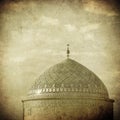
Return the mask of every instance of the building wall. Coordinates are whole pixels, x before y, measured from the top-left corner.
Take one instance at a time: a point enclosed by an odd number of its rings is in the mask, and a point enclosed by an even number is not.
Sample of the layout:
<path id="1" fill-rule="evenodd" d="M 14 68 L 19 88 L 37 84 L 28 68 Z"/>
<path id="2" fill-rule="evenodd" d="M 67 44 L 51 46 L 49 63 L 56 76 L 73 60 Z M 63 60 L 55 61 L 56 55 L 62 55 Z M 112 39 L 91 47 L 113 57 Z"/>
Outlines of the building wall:
<path id="1" fill-rule="evenodd" d="M 113 120 L 113 103 L 110 101 L 90 99 L 48 99 L 43 99 L 41 100 L 36 100 L 24 101 L 24 120 Z"/>

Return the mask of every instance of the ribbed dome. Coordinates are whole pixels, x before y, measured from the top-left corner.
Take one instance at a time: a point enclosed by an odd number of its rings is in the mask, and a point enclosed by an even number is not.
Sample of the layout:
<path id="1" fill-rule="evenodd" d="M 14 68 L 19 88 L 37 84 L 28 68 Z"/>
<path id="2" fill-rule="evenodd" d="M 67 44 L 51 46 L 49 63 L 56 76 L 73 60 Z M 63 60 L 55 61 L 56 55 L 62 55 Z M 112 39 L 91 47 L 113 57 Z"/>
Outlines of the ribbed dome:
<path id="1" fill-rule="evenodd" d="M 77 62 L 69 58 L 51 67 L 46 71 L 42 74 L 40 76 L 35 82 L 32 88 L 29 93 L 29 96 L 34 97 L 51 97 L 49 98 L 56 97 L 83 97 L 102 98 L 108 98 L 108 93 L 106 88 L 102 81 L 92 72 L 88 69 L 82 65 Z"/>

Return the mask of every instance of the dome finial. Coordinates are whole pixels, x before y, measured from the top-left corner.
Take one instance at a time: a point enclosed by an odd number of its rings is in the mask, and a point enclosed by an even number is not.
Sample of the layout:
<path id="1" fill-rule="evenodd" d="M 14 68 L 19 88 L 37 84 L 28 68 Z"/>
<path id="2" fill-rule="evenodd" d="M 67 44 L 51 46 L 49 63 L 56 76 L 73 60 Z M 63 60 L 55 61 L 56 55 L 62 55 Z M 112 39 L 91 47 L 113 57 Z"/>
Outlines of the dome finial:
<path id="1" fill-rule="evenodd" d="M 67 58 L 69 58 L 70 51 L 69 48 L 69 44 L 67 44 Z"/>

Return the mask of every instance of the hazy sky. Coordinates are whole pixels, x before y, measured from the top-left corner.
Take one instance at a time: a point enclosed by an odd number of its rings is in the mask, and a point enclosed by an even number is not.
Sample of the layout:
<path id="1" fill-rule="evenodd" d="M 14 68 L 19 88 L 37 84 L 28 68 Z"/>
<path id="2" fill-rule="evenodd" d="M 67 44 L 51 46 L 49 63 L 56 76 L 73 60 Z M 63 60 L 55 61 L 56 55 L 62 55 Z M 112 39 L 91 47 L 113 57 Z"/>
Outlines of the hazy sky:
<path id="1" fill-rule="evenodd" d="M 37 77 L 48 68 L 53 65 L 65 59 L 66 59 L 66 44 L 69 43 L 71 52 L 70 57 L 75 60 L 84 65 L 95 73 L 104 82 L 107 87 L 109 92 L 110 98 L 115 99 L 115 112 L 116 120 L 119 116 L 120 108 L 120 56 L 120 12 L 119 14 L 120 7 L 117 1 L 107 0 L 106 1 L 102 0 L 60 0 L 17 0 L 15 1 L 5 0 L 0 2 L 0 71 L 0 85 L 1 89 L 0 92 L 1 96 L 0 101 L 0 105 L 1 109 L 0 114 L 1 118 L 8 120 L 22 120 L 22 106 L 21 101 L 23 98 L 25 96 Z"/>

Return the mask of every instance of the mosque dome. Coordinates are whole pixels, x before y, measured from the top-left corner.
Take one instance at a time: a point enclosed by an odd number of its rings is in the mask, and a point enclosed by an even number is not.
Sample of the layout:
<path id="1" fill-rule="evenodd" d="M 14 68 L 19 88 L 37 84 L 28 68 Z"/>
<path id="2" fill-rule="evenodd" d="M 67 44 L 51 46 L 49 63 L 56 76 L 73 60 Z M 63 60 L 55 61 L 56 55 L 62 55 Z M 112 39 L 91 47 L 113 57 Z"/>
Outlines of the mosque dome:
<path id="1" fill-rule="evenodd" d="M 77 62 L 69 58 L 68 58 L 63 61 L 51 67 L 42 74 L 39 77 L 35 82 L 32 87 L 32 88 L 29 92 L 28 96 L 30 97 L 47 98 L 59 98 L 74 97 L 78 98 L 82 97 L 89 98 L 94 98 L 105 99 L 109 98 L 108 96 L 108 92 L 105 86 L 101 80 L 90 70 L 84 66 Z"/>
<path id="2" fill-rule="evenodd" d="M 114 100 L 110 99 L 108 93 L 107 89 L 101 80 L 90 70 L 84 66 L 74 60 L 70 59 L 69 56 L 70 51 L 69 50 L 69 44 L 67 47 L 67 59 L 66 59 L 59 63 L 51 67 L 39 76 L 33 85 L 29 92 L 27 97 L 22 101 L 23 103 L 23 116 L 24 120 L 113 120 L 113 104 Z"/>

